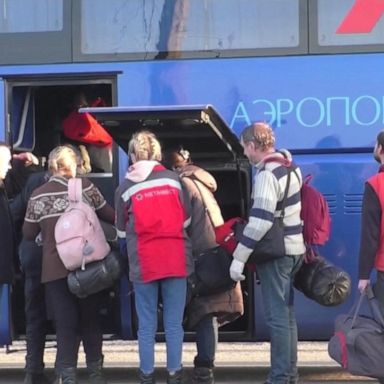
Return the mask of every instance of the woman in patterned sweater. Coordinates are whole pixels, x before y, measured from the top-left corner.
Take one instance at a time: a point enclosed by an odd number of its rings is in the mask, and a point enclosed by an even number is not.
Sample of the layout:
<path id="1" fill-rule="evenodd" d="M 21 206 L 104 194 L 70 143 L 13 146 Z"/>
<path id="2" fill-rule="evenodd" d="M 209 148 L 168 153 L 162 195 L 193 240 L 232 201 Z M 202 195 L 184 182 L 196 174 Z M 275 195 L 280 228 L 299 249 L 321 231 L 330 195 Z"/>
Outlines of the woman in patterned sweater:
<path id="1" fill-rule="evenodd" d="M 87 366 L 92 384 L 105 383 L 101 373 L 102 361 L 102 332 L 99 319 L 100 295 L 94 294 L 80 300 L 68 290 L 67 279 L 68 272 L 64 266 L 57 252 L 54 234 L 55 225 L 58 219 L 68 206 L 68 179 L 76 176 L 77 160 L 76 153 L 70 148 L 66 146 L 61 146 L 56 148 L 50 153 L 48 163 L 49 169 L 52 175 L 47 183 L 38 188 L 33 192 L 29 201 L 23 227 L 23 235 L 28 240 L 34 240 L 40 232 L 43 242 L 42 281 L 45 285 L 45 292 L 49 310 L 54 322 L 57 338 L 57 346 L 56 369 L 64 384 L 76 383 L 76 370 L 79 345 L 82 340 L 86 356 Z M 108 205 L 98 189 L 87 179 L 83 177 L 83 199 L 94 208 L 99 218 L 110 223 L 114 223 L 114 209 Z"/>

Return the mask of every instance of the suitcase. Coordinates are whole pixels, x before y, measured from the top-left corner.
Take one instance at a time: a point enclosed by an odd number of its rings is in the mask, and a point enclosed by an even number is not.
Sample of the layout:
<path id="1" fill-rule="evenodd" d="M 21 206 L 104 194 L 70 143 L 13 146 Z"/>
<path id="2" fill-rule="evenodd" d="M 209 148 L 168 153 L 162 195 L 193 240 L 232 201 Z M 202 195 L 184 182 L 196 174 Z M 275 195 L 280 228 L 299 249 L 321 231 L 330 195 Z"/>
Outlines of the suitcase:
<path id="1" fill-rule="evenodd" d="M 337 362 L 351 374 L 384 379 L 383 349 L 384 351 L 384 320 L 370 286 L 366 291 L 361 294 L 359 299 L 352 308 L 349 314 L 341 315 L 336 318 L 334 335 L 330 340 L 328 344 L 328 350 L 329 356 Z M 360 309 L 364 300 L 368 301 L 371 311 L 371 315 L 362 315 Z"/>

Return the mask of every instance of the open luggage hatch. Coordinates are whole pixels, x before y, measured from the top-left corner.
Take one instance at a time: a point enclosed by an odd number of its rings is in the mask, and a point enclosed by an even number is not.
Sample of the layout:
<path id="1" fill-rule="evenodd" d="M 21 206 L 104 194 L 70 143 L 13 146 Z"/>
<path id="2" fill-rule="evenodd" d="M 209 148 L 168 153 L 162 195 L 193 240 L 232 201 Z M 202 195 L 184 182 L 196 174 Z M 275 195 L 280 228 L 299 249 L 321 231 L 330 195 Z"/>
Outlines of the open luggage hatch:
<path id="1" fill-rule="evenodd" d="M 242 148 L 237 137 L 211 105 L 206 106 L 184 106 L 134 107 L 83 108 L 79 111 L 91 113 L 103 124 L 123 150 L 127 151 L 128 143 L 133 133 L 139 130 L 146 129 L 153 131 L 156 135 L 165 149 L 175 147 L 181 144 L 190 151 L 192 158 L 195 162 L 216 159 L 234 161 L 239 157 L 244 158 Z"/>

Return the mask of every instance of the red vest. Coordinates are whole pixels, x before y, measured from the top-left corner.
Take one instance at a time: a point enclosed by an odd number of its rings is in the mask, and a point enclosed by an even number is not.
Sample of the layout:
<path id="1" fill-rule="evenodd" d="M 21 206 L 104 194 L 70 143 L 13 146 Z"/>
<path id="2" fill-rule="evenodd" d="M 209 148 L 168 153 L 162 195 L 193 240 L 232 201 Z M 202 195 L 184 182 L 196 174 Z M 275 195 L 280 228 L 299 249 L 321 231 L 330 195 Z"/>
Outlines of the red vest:
<path id="1" fill-rule="evenodd" d="M 370 178 L 368 182 L 374 190 L 380 202 L 382 213 L 381 219 L 379 247 L 376 253 L 375 264 L 375 268 L 380 271 L 384 271 L 384 172 L 379 172 L 379 173 Z"/>

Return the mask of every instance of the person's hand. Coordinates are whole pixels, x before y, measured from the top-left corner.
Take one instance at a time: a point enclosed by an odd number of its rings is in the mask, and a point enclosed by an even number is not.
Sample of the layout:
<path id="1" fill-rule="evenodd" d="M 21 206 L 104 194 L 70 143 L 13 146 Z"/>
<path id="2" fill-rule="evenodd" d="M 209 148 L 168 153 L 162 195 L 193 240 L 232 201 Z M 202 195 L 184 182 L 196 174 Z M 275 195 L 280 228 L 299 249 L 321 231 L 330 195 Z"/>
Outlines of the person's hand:
<path id="1" fill-rule="evenodd" d="M 246 264 L 242 262 L 235 259 L 234 259 L 231 264 L 230 269 L 230 276 L 232 280 L 237 281 L 241 281 L 245 279 L 245 274 L 244 276 L 243 272 L 245 265 Z"/>
<path id="2" fill-rule="evenodd" d="M 12 158 L 23 162 L 25 166 L 29 166 L 33 164 L 34 165 L 38 165 L 39 163 L 39 161 L 36 156 L 35 156 L 30 152 L 21 152 L 23 153 L 13 154 Z"/>
<path id="3" fill-rule="evenodd" d="M 370 283 L 370 280 L 368 279 L 360 279 L 358 283 L 358 288 L 360 292 L 363 292 L 367 287 Z"/>

